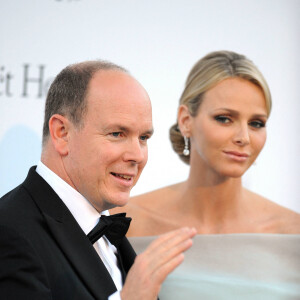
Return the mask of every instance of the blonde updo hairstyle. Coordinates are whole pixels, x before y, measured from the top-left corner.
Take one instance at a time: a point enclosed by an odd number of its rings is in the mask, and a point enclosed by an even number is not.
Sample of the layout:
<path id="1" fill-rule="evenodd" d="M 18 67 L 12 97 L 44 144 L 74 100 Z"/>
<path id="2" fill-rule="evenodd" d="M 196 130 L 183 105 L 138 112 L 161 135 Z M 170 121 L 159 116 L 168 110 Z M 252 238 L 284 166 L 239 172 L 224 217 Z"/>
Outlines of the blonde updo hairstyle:
<path id="1" fill-rule="evenodd" d="M 261 88 L 264 93 L 268 115 L 270 114 L 272 103 L 270 91 L 267 83 L 261 72 L 259 70 L 253 63 L 253 62 L 243 55 L 229 51 L 216 51 L 208 54 L 198 61 L 191 70 L 187 78 L 184 90 L 181 96 L 179 105 L 186 105 L 191 116 L 195 117 L 197 115 L 198 109 L 203 99 L 204 93 L 225 79 L 236 77 L 242 78 L 251 82 Z M 174 150 L 185 163 L 189 164 L 190 156 L 185 156 L 182 154 L 184 147 L 184 139 L 178 127 L 178 122 L 170 128 L 170 139 Z"/>

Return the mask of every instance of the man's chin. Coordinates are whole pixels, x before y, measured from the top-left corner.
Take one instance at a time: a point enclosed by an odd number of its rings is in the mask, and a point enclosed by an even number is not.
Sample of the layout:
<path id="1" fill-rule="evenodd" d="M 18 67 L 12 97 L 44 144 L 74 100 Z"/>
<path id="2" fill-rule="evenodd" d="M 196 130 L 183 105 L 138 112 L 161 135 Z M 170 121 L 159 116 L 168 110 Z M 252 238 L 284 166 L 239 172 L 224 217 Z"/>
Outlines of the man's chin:
<path id="1" fill-rule="evenodd" d="M 111 209 L 117 207 L 122 207 L 129 203 L 130 195 L 129 193 L 121 193 L 123 194 L 114 197 L 105 201 L 104 202 L 106 209 Z"/>
<path id="2" fill-rule="evenodd" d="M 122 207 L 128 204 L 129 200 L 129 195 L 126 199 L 122 199 L 118 200 L 114 207 Z"/>

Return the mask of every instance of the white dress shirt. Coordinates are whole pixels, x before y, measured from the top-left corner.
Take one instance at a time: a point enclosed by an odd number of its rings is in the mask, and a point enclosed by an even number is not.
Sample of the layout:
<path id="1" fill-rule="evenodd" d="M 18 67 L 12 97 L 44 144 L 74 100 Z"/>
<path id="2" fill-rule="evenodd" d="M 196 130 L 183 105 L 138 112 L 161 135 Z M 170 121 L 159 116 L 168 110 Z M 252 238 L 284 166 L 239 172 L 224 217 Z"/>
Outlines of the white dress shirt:
<path id="1" fill-rule="evenodd" d="M 109 215 L 108 209 L 100 214 L 91 204 L 91 203 L 72 187 L 47 167 L 39 160 L 36 171 L 51 187 L 57 194 L 68 208 L 79 225 L 86 235 L 95 227 L 102 215 Z M 110 274 L 118 290 L 107 299 L 112 300 L 121 300 L 120 296 L 120 292 L 122 288 L 122 275 L 117 265 L 116 248 L 105 237 L 101 237 L 93 246 Z"/>

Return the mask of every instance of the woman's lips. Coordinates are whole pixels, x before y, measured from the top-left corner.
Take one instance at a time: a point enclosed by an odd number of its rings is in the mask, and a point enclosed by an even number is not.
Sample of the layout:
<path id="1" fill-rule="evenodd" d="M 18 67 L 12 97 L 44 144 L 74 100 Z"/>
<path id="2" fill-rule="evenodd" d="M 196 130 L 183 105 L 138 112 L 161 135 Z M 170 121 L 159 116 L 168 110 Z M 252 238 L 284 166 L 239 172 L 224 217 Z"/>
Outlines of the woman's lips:
<path id="1" fill-rule="evenodd" d="M 243 162 L 247 160 L 249 156 L 249 154 L 245 153 L 243 153 L 235 151 L 224 151 L 224 152 L 227 156 L 228 157 L 233 160 L 240 162 Z"/>

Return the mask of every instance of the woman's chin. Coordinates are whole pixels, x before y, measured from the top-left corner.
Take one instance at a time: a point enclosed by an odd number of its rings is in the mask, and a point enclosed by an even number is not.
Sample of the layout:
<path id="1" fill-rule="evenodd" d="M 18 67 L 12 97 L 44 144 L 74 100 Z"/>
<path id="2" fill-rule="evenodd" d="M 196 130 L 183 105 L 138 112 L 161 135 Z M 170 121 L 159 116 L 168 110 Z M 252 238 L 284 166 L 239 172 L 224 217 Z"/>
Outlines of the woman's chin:
<path id="1" fill-rule="evenodd" d="M 247 169 L 243 168 L 230 168 L 232 169 L 220 170 L 219 174 L 224 177 L 235 178 L 237 178 L 242 177 L 247 170 L 248 168 Z"/>

